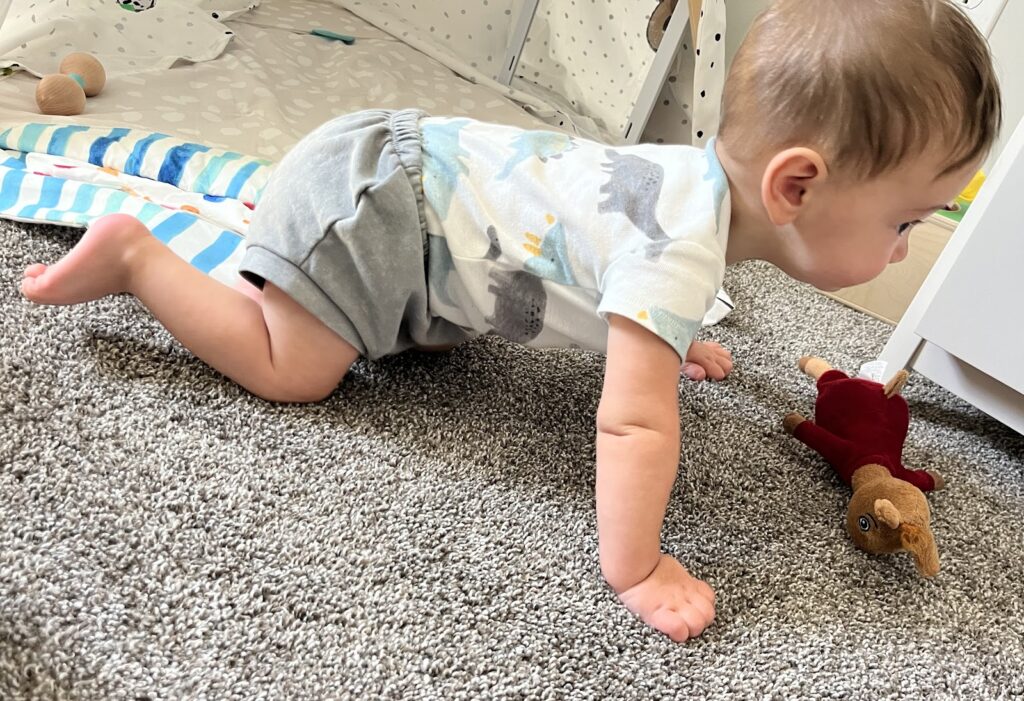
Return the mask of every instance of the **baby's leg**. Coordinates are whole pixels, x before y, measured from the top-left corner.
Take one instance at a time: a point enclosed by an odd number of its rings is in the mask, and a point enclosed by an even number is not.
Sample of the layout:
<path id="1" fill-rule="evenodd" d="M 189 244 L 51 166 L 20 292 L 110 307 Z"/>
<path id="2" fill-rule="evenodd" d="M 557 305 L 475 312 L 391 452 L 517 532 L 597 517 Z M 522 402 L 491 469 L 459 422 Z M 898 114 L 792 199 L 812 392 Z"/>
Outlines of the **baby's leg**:
<path id="1" fill-rule="evenodd" d="M 275 286 L 265 285 L 262 303 L 207 276 L 176 255 L 135 218 L 124 215 L 110 215 L 97 220 L 69 254 L 52 266 L 35 264 L 26 269 L 21 291 L 30 300 L 45 304 L 76 304 L 123 292 L 134 294 L 183 345 L 205 362 L 255 394 L 271 401 L 293 402 L 316 401 L 332 393 L 359 352 Z"/>

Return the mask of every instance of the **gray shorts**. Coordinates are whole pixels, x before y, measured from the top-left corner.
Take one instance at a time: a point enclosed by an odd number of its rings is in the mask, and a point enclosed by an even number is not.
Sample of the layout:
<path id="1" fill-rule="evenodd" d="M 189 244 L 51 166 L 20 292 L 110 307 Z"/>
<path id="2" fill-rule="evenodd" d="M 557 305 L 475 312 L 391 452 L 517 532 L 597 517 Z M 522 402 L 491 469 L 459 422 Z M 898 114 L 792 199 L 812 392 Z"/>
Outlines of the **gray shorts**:
<path id="1" fill-rule="evenodd" d="M 261 289 L 266 280 L 281 289 L 371 360 L 413 347 L 459 343 L 476 335 L 430 313 L 427 288 L 427 248 L 423 205 L 421 143 L 418 122 L 423 113 L 415 110 L 394 111 L 370 110 L 343 116 L 322 125 L 300 141 L 279 163 L 256 206 L 239 273 Z"/>

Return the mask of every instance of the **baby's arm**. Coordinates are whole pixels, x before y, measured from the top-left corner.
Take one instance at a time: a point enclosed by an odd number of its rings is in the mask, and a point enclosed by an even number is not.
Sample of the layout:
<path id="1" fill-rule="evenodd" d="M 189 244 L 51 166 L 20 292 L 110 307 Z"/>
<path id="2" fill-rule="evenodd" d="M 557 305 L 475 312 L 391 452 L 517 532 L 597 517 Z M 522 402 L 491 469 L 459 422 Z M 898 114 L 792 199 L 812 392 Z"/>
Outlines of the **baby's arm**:
<path id="1" fill-rule="evenodd" d="M 674 482 L 679 458 L 679 425 L 678 404 L 679 356 L 670 346 L 645 328 L 623 317 L 612 315 L 609 320 L 609 336 L 604 386 L 597 418 L 597 513 L 602 574 L 626 606 L 647 623 L 680 641 L 700 634 L 714 617 L 714 594 L 707 584 L 692 577 L 675 559 L 661 553 L 660 534 L 668 498 Z"/>

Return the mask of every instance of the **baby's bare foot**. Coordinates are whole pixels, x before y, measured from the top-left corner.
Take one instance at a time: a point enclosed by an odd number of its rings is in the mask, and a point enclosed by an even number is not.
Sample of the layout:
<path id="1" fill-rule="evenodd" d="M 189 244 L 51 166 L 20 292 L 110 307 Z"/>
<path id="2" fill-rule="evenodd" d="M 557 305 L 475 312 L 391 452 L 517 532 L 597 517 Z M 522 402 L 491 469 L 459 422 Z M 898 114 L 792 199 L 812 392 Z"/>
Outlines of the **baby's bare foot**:
<path id="1" fill-rule="evenodd" d="M 666 634 L 674 641 L 681 642 L 700 635 L 714 619 L 714 592 L 708 584 L 693 577 L 680 563 L 670 556 L 662 554 L 658 564 L 653 572 L 644 580 L 619 594 L 620 599 L 632 613 L 638 616 L 647 624 Z"/>
<path id="2" fill-rule="evenodd" d="M 130 261 L 142 244 L 154 241 L 148 229 L 136 218 L 120 214 L 103 216 L 93 222 L 81 239 L 66 256 L 53 265 L 33 264 L 25 270 L 21 288 L 23 295 L 30 300 L 41 304 L 64 305 L 85 302 L 126 291 L 130 278 Z"/>

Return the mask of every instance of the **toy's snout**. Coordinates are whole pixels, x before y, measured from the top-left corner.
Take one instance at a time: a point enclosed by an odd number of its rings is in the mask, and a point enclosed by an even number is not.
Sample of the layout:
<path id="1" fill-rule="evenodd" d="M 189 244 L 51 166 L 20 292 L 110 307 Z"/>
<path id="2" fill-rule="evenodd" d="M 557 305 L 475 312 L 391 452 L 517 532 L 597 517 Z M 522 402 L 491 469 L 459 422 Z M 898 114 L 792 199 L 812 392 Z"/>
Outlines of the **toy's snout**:
<path id="1" fill-rule="evenodd" d="M 921 576 L 931 577 L 938 573 L 940 567 L 937 547 L 929 526 L 930 516 L 927 501 L 922 492 L 912 485 L 885 475 L 862 485 L 854 493 L 847 516 L 847 529 L 856 546 L 870 553 L 889 553 L 906 551 L 910 553 Z"/>
<path id="2" fill-rule="evenodd" d="M 938 573 L 940 568 L 938 552 L 933 536 L 928 527 L 922 527 L 912 524 L 901 524 L 900 529 L 900 535 L 903 548 L 912 554 L 915 564 L 920 574 L 926 577 L 931 577 Z"/>

